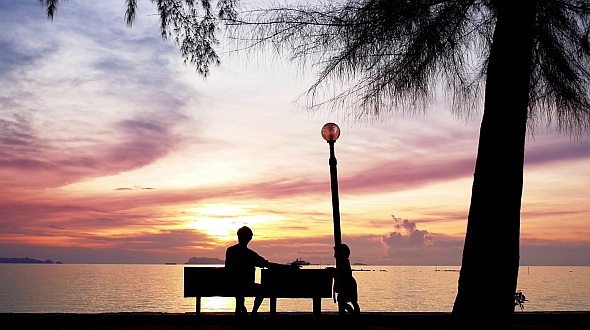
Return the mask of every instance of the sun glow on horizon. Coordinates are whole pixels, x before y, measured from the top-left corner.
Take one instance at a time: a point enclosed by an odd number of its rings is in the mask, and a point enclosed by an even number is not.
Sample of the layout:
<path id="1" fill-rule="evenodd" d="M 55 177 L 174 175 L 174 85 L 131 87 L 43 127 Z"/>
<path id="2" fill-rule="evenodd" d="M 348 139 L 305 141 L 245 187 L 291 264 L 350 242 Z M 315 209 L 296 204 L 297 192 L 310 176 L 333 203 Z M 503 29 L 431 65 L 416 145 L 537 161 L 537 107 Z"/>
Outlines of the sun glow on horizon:
<path id="1" fill-rule="evenodd" d="M 189 227 L 203 232 L 208 235 L 224 241 L 231 241 L 236 239 L 236 235 L 237 229 L 243 226 L 249 226 L 253 228 L 260 227 L 264 227 L 266 223 L 276 222 L 276 217 L 267 215 L 256 214 L 248 207 L 227 203 L 214 203 L 190 211 L 189 223 Z"/>

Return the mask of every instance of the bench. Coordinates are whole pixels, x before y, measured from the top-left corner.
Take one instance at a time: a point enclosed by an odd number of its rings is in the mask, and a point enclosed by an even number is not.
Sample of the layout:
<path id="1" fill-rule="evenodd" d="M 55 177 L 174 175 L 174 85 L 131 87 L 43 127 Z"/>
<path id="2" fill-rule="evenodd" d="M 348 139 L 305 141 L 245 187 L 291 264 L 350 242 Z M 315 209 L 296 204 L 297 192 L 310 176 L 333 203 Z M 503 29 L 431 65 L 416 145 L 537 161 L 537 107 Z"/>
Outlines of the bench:
<path id="1" fill-rule="evenodd" d="M 276 303 L 278 298 L 313 298 L 313 315 L 318 318 L 321 314 L 321 298 L 332 298 L 332 272 L 327 269 L 261 269 L 261 295 L 269 300 L 270 315 L 274 316 L 276 312 Z M 236 297 L 236 292 L 230 288 L 228 277 L 223 267 L 198 267 L 186 266 L 184 270 L 184 297 L 196 297 L 196 314 L 200 316 L 201 298 L 206 297 Z M 248 297 L 254 297 L 252 292 Z"/>

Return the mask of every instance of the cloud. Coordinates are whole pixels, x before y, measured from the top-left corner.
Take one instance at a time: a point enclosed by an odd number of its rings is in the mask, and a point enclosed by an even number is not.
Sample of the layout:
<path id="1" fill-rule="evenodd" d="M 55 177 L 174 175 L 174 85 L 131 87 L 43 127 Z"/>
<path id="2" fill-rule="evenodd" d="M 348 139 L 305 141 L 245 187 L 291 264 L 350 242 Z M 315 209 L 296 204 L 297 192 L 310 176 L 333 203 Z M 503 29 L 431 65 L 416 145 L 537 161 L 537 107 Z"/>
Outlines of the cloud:
<path id="1" fill-rule="evenodd" d="M 98 235 L 83 237 L 87 235 L 55 237 L 67 241 L 74 239 L 70 244 L 48 244 L 41 241 L 35 242 L 19 243 L 9 239 L 3 239 L 0 243 L 0 249 L 3 255 L 18 256 L 48 259 L 70 263 L 155 263 L 174 262 L 183 263 L 193 256 L 214 256 L 222 259 L 226 248 L 225 244 L 219 244 L 212 238 L 195 231 L 187 230 L 176 230 L 153 233 L 126 235 Z"/>
<path id="2" fill-rule="evenodd" d="M 394 231 L 382 237 L 383 243 L 390 247 L 401 248 L 407 248 L 424 247 L 432 245 L 432 236 L 425 230 L 418 230 L 415 222 L 412 222 L 406 219 L 403 220 L 392 215 L 392 219 L 394 220 L 394 227 L 396 231 Z"/>
<path id="3" fill-rule="evenodd" d="M 524 164 L 534 166 L 544 165 L 556 162 L 565 162 L 573 160 L 577 160 L 590 158 L 590 145 L 588 141 L 572 141 L 563 136 L 547 135 L 539 137 L 539 142 L 533 141 L 528 143 L 527 146 Z"/>
<path id="4" fill-rule="evenodd" d="M 114 190 L 120 191 L 131 190 L 152 190 L 156 188 L 148 187 L 135 186 L 133 187 L 125 187 L 115 188 Z"/>
<path id="5" fill-rule="evenodd" d="M 190 138 L 180 133 L 188 127 L 194 130 L 197 122 L 185 112 L 188 103 L 200 94 L 177 73 L 179 69 L 169 58 L 178 60 L 174 45 L 159 38 L 157 19 L 145 19 L 130 32 L 122 19 L 119 25 L 105 23 L 116 9 L 105 3 L 99 8 L 85 8 L 86 4 L 73 3 L 63 7 L 54 21 L 48 21 L 43 10 L 37 4 L 24 2 L 3 2 L 0 17 L 3 27 L 0 32 L 0 87 L 3 91 L 0 102 L 0 179 L 12 189 L 57 187 L 84 180 L 138 169 L 151 163 L 182 147 L 184 139 Z M 153 34 L 143 33 L 138 36 L 136 32 L 154 28 Z M 79 17 L 78 10 L 96 14 Z"/>
<path id="6" fill-rule="evenodd" d="M 575 242 L 555 241 L 539 239 L 521 239 L 520 260 L 520 265 L 545 265 L 549 266 L 590 265 L 590 244 L 587 242 Z"/>
<path id="7" fill-rule="evenodd" d="M 13 79 L 5 76 L 0 78 L 0 86 L 7 86 L 4 90 L 6 96 L 0 99 L 0 110 L 3 116 L 0 122 L 0 175 L 13 187 L 26 186 L 53 187 L 103 175 L 110 175 L 142 167 L 162 157 L 181 146 L 183 138 L 174 131 L 195 122 L 182 112 L 187 101 L 195 96 L 194 90 L 165 72 L 160 61 L 146 61 L 140 66 L 134 64 L 131 59 L 118 62 L 118 70 L 114 71 L 112 66 L 100 65 L 89 71 L 85 68 L 70 75 L 66 72 L 55 72 L 55 63 L 46 61 L 33 67 L 31 58 L 35 52 L 31 44 L 19 44 L 11 42 L 5 34 L 0 39 L 0 44 L 6 52 L 29 54 L 29 57 L 16 56 L 18 63 L 11 64 L 11 68 L 19 67 L 26 72 L 16 81 L 23 86 L 15 88 Z M 128 110 L 115 117 L 105 108 L 111 103 L 127 104 Z M 151 49 L 147 52 L 141 52 L 143 57 L 161 57 L 157 50 Z M 106 55 L 100 52 L 91 54 L 88 60 L 102 61 Z M 44 58 L 60 55 L 51 52 L 65 52 L 62 48 L 54 47 L 53 51 L 43 53 Z M 121 81 L 127 81 L 129 77 L 136 80 L 132 84 L 117 87 Z M 58 44 L 53 39 L 44 44 Z M 154 66 L 160 69 L 160 73 L 154 73 Z M 63 54 L 66 61 L 75 61 Z M 141 76 L 136 73 L 143 69 Z M 165 91 L 161 86 L 169 86 Z"/>
<path id="8" fill-rule="evenodd" d="M 57 45 L 46 42 L 38 31 L 47 22 L 38 19 L 44 16 L 44 11 L 40 10 L 39 6 L 30 2 L 24 1 L 3 1 L 0 5 L 0 21 L 4 27 L 0 31 L 0 80 L 10 78 L 12 84 L 19 83 L 16 74 L 27 68 L 31 67 L 39 63 L 39 61 L 51 54 L 55 53 L 58 49 Z"/>
<path id="9" fill-rule="evenodd" d="M 95 133 L 91 133 L 83 139 L 75 136 L 65 140 L 55 140 L 42 136 L 29 121 L 21 116 L 16 116 L 13 121 L 1 120 L 0 124 L 4 129 L 0 130 L 0 176 L 4 182 L 14 188 L 25 187 L 47 188 L 61 186 L 82 180 L 129 171 L 143 167 L 165 156 L 171 152 L 183 146 L 183 138 L 172 131 L 176 121 L 183 122 L 182 117 L 167 122 L 157 123 L 149 122 L 143 119 L 130 119 L 121 121 L 112 126 L 108 135 Z"/>
<path id="10" fill-rule="evenodd" d="M 426 230 L 419 230 L 415 222 L 407 219 L 402 219 L 392 215 L 393 225 L 394 231 L 381 236 L 381 243 L 385 246 L 387 258 L 390 263 L 405 265 L 435 264 L 448 265 L 456 265 L 460 264 L 463 242 L 461 239 L 440 234 L 435 234 L 431 233 Z"/>
<path id="11" fill-rule="evenodd" d="M 474 158 L 463 157 L 465 158 L 452 158 L 444 160 L 422 158 L 413 160 L 401 160 L 393 162 L 389 161 L 376 164 L 372 167 L 339 180 L 339 184 L 343 187 L 342 191 L 348 194 L 389 192 L 400 191 L 410 188 L 414 188 L 467 177 L 472 175 L 474 168 Z"/>

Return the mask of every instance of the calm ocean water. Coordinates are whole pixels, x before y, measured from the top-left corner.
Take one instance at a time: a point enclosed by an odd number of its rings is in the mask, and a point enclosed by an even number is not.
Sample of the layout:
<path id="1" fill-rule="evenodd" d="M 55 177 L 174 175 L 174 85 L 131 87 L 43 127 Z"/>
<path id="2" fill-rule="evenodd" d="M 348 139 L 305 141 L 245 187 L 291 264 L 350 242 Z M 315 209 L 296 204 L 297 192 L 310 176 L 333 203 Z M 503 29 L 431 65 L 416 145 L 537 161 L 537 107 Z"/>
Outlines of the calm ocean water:
<path id="1" fill-rule="evenodd" d="M 173 313 L 192 312 L 195 308 L 195 298 L 183 298 L 183 265 L 162 265 L 28 264 L 0 264 L 0 313 L 91 313 L 114 312 L 154 312 Z M 408 266 L 355 266 L 354 276 L 359 284 L 359 301 L 362 311 L 396 312 L 450 312 L 455 298 L 460 267 Z M 518 287 L 526 296 L 529 301 L 525 304 L 525 311 L 590 311 L 590 267 L 526 266 L 520 268 Z M 202 299 L 202 311 L 213 311 L 232 312 L 234 307 L 234 298 L 211 297 Z M 276 311 L 312 311 L 311 299 L 278 299 Z M 337 308 L 330 298 L 322 299 L 322 310 L 335 312 Z M 260 311 L 268 312 L 268 300 L 265 300 Z M 251 309 L 252 299 L 246 301 L 247 307 Z M 304 266 L 308 269 L 321 266 Z"/>

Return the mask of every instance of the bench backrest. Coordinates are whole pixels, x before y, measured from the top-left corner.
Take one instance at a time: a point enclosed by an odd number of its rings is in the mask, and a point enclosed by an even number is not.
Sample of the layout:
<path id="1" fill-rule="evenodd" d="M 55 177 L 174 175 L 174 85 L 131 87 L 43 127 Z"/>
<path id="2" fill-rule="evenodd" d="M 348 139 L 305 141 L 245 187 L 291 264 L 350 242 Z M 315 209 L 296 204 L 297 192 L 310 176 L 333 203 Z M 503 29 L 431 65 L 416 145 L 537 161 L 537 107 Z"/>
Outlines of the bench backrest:
<path id="1" fill-rule="evenodd" d="M 233 297 L 234 293 L 230 291 L 229 280 L 223 267 L 190 267 L 184 267 L 184 297 L 210 297 L 214 296 Z"/>
<path id="2" fill-rule="evenodd" d="M 262 269 L 261 278 L 262 295 L 265 297 L 290 298 L 324 297 L 328 298 L 332 296 L 332 276 L 330 271 L 326 269 Z M 184 297 L 211 297 L 215 296 L 226 297 L 235 297 L 235 291 L 231 289 L 231 283 L 223 267 L 196 267 L 188 266 L 184 268 Z"/>
<path id="3" fill-rule="evenodd" d="M 265 297 L 302 298 L 311 297 L 328 298 L 332 296 L 332 276 L 330 271 L 325 269 L 262 269 L 261 276 L 261 282 L 263 291 Z"/>

